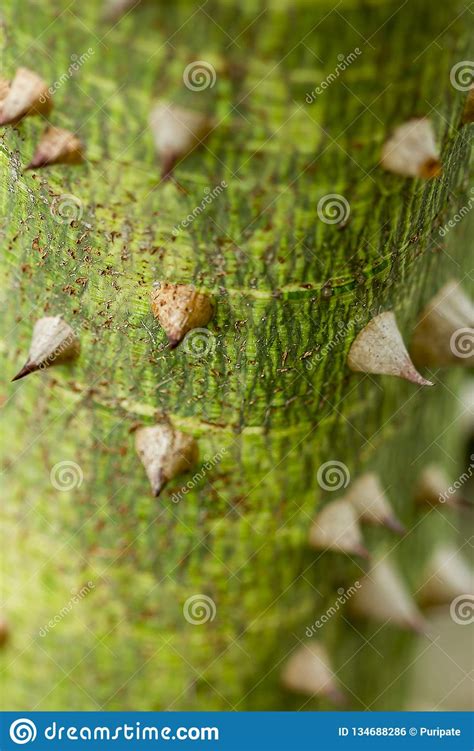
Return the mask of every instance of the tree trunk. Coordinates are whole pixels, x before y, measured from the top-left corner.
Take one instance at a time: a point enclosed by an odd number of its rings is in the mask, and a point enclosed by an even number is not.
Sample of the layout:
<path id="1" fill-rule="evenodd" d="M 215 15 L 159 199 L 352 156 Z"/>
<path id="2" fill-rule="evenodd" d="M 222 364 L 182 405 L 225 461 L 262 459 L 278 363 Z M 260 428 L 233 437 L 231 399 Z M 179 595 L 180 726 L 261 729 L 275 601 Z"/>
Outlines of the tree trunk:
<path id="1" fill-rule="evenodd" d="M 333 605 L 338 592 L 362 577 L 367 564 L 353 557 L 309 549 L 308 532 L 317 508 L 340 494 L 322 489 L 316 477 L 323 462 L 343 462 L 351 478 L 375 468 L 408 533 L 400 539 L 380 528 L 363 531 L 372 556 L 390 555 L 415 593 L 424 563 L 437 540 L 453 538 L 456 524 L 448 512 L 418 512 L 413 501 L 413 483 L 428 462 L 441 462 L 454 478 L 462 461 L 455 418 L 460 371 L 423 371 L 437 385 L 429 391 L 398 379 L 350 372 L 345 359 L 357 332 L 379 311 L 394 310 L 407 343 L 423 305 L 452 276 L 471 288 L 466 219 L 442 238 L 439 230 L 467 200 L 468 126 L 460 126 L 465 95 L 449 81 L 453 64 L 468 59 L 469 11 L 426 2 L 271 2 L 143 3 L 116 23 L 104 22 L 94 0 L 72 4 L 5 1 L 2 74 L 9 79 L 20 64 L 35 70 L 56 89 L 49 122 L 79 132 L 87 147 L 86 165 L 25 172 L 45 123 L 37 116 L 1 130 L 3 370 L 8 381 L 26 361 L 33 323 L 42 316 L 62 314 L 81 339 L 81 357 L 74 365 L 51 368 L 5 388 L 4 420 L 6 497 L 2 528 L 4 610 L 11 634 L 3 653 L 5 706 L 9 709 L 326 709 L 328 702 L 290 694 L 279 684 L 282 666 L 316 619 Z M 416 639 L 392 626 L 354 620 L 342 609 L 317 634 L 328 650 L 351 709 L 400 709 Z M 133 428 L 155 422 L 162 414 L 199 441 L 199 478 L 178 477 L 154 500 L 134 446 Z M 147 118 L 156 97 L 212 115 L 217 125 L 207 141 L 176 166 L 173 179 L 162 183 Z M 192 284 L 213 296 L 216 313 L 207 330 L 172 350 L 149 305 L 154 281 Z M 424 115 L 431 117 L 441 151 L 442 175 L 432 180 L 401 178 L 378 166 L 382 144 L 396 125 Z M 182 83 L 185 66 L 199 60 L 215 71 L 216 83 L 198 92 Z M 330 193 L 345 197 L 343 222 L 321 220 L 320 200 Z M 202 624 L 189 623 L 189 597 L 209 597 Z M 57 475 L 71 461 L 72 480 Z"/>

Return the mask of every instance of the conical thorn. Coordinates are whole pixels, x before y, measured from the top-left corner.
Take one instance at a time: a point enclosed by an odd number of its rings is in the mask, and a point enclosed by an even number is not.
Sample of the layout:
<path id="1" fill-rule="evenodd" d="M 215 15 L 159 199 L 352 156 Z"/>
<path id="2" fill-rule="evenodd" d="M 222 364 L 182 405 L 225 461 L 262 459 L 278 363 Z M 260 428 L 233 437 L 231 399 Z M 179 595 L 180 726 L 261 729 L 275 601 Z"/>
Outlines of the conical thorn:
<path id="1" fill-rule="evenodd" d="M 388 529 L 397 534 L 401 536 L 406 534 L 406 529 L 404 525 L 394 516 L 388 516 L 384 518 L 383 523 Z"/>
<path id="2" fill-rule="evenodd" d="M 39 366 L 33 363 L 27 362 L 21 369 L 14 378 L 11 379 L 11 382 L 15 382 L 38 370 L 39 370 Z"/>

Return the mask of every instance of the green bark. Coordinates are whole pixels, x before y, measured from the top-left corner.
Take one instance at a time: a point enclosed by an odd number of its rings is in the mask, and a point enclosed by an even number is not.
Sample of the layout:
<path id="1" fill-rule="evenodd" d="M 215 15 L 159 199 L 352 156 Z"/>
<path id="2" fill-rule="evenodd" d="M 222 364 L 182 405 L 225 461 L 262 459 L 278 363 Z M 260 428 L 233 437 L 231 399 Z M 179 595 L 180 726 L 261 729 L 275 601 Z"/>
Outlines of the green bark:
<path id="1" fill-rule="evenodd" d="M 452 423 L 460 374 L 443 371 L 431 373 L 438 386 L 429 392 L 395 379 L 362 376 L 348 371 L 345 357 L 356 333 L 377 311 L 394 309 L 407 342 L 422 305 L 454 274 L 469 288 L 466 220 L 441 240 L 437 229 L 466 202 L 469 126 L 459 126 L 465 97 L 450 84 L 451 65 L 467 58 L 468 12 L 418 0 L 401 7 L 398 2 L 289 3 L 208 2 L 202 11 L 189 2 L 143 5 L 111 28 L 100 22 L 98 5 L 91 0 L 63 9 L 56 3 L 5 2 L 1 69 L 10 78 L 18 65 L 28 65 L 50 82 L 59 81 L 75 56 L 93 50 L 81 70 L 58 87 L 50 121 L 79 132 L 88 148 L 86 165 L 23 174 L 44 125 L 37 117 L 5 130 L 0 142 L 4 373 L 13 377 L 26 358 L 33 321 L 44 315 L 61 313 L 80 334 L 82 353 L 77 365 L 32 375 L 4 391 L 6 503 L 3 515 L 3 601 L 13 635 L 4 651 L 4 705 L 10 709 L 229 709 L 327 708 L 325 703 L 292 696 L 279 687 L 280 666 L 313 621 L 334 602 L 336 589 L 361 577 L 364 565 L 339 555 L 315 553 L 307 548 L 308 525 L 325 496 L 315 479 L 319 465 L 328 460 L 344 461 L 353 477 L 369 467 L 378 470 L 401 519 L 413 531 L 399 542 L 388 532 L 369 530 L 365 536 L 374 555 L 391 549 L 412 590 L 418 586 L 421 568 L 436 539 L 453 537 L 452 521 L 437 512 L 423 515 L 413 508 L 412 487 L 418 471 L 431 460 L 443 462 L 454 477 L 459 472 L 456 426 Z M 391 627 L 351 622 L 341 611 L 320 631 L 354 708 L 400 709 L 414 640 Z M 202 464 L 224 451 L 222 460 L 176 505 L 169 500 L 188 478 L 175 482 L 155 501 L 133 447 L 133 426 L 152 422 L 162 411 L 198 438 Z M 182 346 L 171 352 L 148 304 L 154 280 L 191 283 L 214 295 L 213 348 L 204 358 L 192 358 Z M 162 183 L 146 118 L 157 96 L 213 114 L 219 124 L 205 145 L 179 164 L 175 176 L 186 192 Z M 393 126 L 426 113 L 432 118 L 441 147 L 443 174 L 433 181 L 408 180 L 383 172 L 377 165 L 382 144 Z M 327 193 L 340 193 L 350 202 L 350 219 L 344 227 L 322 223 L 315 207 Z M 194 59 L 210 61 L 218 74 L 215 86 L 200 93 L 183 86 L 183 68 Z M 81 466 L 84 482 L 70 493 L 54 489 L 49 478 L 52 467 L 67 459 Z M 216 603 L 215 619 L 193 627 L 183 616 L 184 601 L 201 592 Z M 355 47 L 363 53 L 309 105 L 305 99 Z M 83 214 L 70 226 L 53 214 L 65 193 L 79 198 Z M 174 238 L 172 230 L 223 180 L 229 186 Z M 40 631 L 90 579 L 95 587 L 43 637 Z"/>

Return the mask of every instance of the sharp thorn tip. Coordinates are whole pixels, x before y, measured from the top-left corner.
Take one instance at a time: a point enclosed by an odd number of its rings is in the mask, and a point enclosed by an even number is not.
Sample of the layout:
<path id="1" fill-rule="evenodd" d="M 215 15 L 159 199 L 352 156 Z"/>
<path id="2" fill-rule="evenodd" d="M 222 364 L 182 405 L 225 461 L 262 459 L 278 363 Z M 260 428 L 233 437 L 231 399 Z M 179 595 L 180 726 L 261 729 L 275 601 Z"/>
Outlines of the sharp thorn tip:
<path id="1" fill-rule="evenodd" d="M 36 371 L 37 370 L 36 366 L 33 365 L 29 363 L 26 363 L 21 369 L 11 380 L 11 382 L 14 382 L 19 380 L 25 377 L 31 373 Z"/>
<path id="2" fill-rule="evenodd" d="M 406 534 L 406 529 L 404 525 L 399 522 L 399 520 L 394 517 L 385 517 L 384 522 L 385 526 L 393 532 L 397 534 L 402 535 Z"/>

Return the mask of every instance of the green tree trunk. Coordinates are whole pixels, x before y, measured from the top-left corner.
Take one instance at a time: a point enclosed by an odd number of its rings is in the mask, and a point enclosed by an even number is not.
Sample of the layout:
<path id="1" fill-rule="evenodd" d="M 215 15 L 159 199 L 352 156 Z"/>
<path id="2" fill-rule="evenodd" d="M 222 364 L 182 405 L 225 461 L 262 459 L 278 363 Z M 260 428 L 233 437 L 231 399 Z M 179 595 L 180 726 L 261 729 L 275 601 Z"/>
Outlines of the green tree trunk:
<path id="1" fill-rule="evenodd" d="M 86 165 L 25 172 L 45 123 L 33 117 L 1 132 L 2 356 L 6 383 L 25 362 L 34 320 L 61 313 L 79 334 L 82 350 L 77 365 L 57 367 L 4 387 L 5 504 L 2 510 L 2 602 L 11 633 L 2 655 L 4 705 L 10 709 L 267 709 L 328 708 L 327 703 L 289 694 L 280 685 L 280 669 L 309 626 L 334 603 L 338 587 L 348 587 L 363 575 L 365 563 L 336 553 L 316 553 L 307 546 L 308 530 L 318 506 L 338 494 L 321 491 L 316 474 L 323 461 L 343 461 L 352 477 L 375 467 L 408 533 L 402 540 L 381 529 L 365 531 L 366 545 L 375 556 L 390 552 L 413 592 L 434 543 L 454 537 L 453 519 L 443 512 L 421 513 L 413 505 L 413 485 L 420 470 L 431 461 L 441 461 L 454 478 L 460 458 L 455 419 L 459 372 L 431 371 L 436 388 L 424 390 L 398 379 L 350 373 L 346 355 L 357 332 L 379 311 L 394 309 L 407 342 L 423 304 L 453 275 L 470 287 L 466 220 L 442 239 L 437 231 L 467 200 L 468 127 L 460 125 L 465 96 L 449 82 L 452 65 L 468 58 L 469 11 L 425 1 L 268 2 L 144 3 L 114 25 L 101 21 L 97 2 L 5 2 L 2 12 L 2 75 L 8 79 L 23 64 L 56 86 L 50 122 L 79 132 L 87 146 Z M 320 632 L 352 708 L 401 709 L 415 638 L 389 626 L 353 621 L 341 610 Z M 134 448 L 133 427 L 153 423 L 162 412 L 198 439 L 202 464 L 220 458 L 177 504 L 170 499 L 189 478 L 178 478 L 155 500 Z M 171 351 L 150 309 L 149 295 L 155 280 L 191 283 L 215 296 L 216 310 L 202 358 L 182 345 Z M 208 141 L 175 168 L 176 182 L 161 183 L 147 116 L 157 96 L 212 115 L 218 124 Z M 440 177 L 430 181 L 405 179 L 379 169 L 380 148 L 393 127 L 416 115 L 432 118 L 444 167 Z M 343 224 L 326 224 L 317 214 L 318 201 L 331 192 L 346 197 L 351 214 Z M 216 70 L 216 85 L 196 92 L 182 84 L 186 65 L 204 59 Z M 182 615 L 186 600 L 200 593 L 213 599 L 215 618 L 195 626 Z M 68 492 L 55 487 L 54 466 L 74 461 L 84 479 Z M 180 224 L 222 180 L 228 186 L 184 227 Z M 62 207 L 72 202 L 75 222 L 61 221 Z M 79 71 L 64 78 L 72 61 L 86 54 Z M 84 586 L 91 591 L 70 608 L 68 603 Z M 343 72 L 336 66 L 351 53 L 356 56 Z"/>

